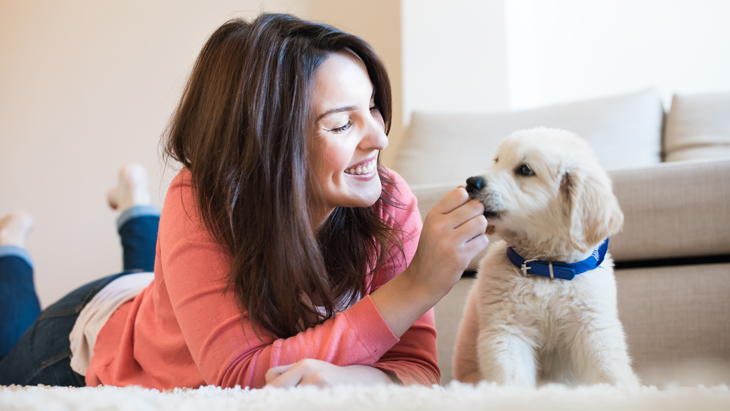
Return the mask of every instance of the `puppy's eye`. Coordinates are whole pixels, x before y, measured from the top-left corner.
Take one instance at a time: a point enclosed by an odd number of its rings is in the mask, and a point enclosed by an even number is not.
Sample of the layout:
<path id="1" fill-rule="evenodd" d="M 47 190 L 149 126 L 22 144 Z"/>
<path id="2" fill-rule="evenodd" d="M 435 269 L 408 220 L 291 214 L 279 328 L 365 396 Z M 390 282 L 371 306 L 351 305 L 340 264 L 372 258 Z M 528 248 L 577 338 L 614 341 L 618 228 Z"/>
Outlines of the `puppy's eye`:
<path id="1" fill-rule="evenodd" d="M 518 175 L 527 176 L 533 176 L 535 175 L 533 171 L 527 164 L 523 164 L 517 168 L 516 172 Z"/>
<path id="2" fill-rule="evenodd" d="M 495 164 L 498 163 L 499 159 L 498 157 L 495 157 L 493 161 L 494 161 Z"/>

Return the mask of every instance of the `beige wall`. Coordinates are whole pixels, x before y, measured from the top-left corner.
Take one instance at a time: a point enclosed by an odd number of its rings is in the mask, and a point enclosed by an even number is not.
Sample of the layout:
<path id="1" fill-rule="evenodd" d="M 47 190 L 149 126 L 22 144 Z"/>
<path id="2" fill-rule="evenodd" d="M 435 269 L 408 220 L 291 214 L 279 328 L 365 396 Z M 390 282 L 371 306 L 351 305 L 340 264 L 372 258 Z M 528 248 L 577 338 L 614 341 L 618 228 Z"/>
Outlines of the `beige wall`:
<path id="1" fill-rule="evenodd" d="M 180 2 L 176 1 L 146 1 L 102 2 L 91 0 L 13 0 L 0 2 L 0 208 L 0 215 L 14 209 L 26 209 L 36 217 L 36 227 L 26 244 L 36 263 L 36 285 L 44 307 L 80 284 L 121 270 L 121 257 L 114 222 L 116 215 L 105 204 L 105 191 L 115 183 L 118 166 L 135 160 L 146 165 L 150 173 L 154 203 L 161 205 L 171 172 L 163 173 L 159 159 L 158 142 L 200 47 L 214 29 L 231 17 L 257 15 L 261 10 L 291 13 L 330 23 L 363 36 L 381 53 L 392 75 L 397 105 L 400 109 L 400 48 L 398 2 L 378 1 L 368 3 L 313 0 Z M 400 132 L 400 122 L 393 127 L 394 139 Z"/>

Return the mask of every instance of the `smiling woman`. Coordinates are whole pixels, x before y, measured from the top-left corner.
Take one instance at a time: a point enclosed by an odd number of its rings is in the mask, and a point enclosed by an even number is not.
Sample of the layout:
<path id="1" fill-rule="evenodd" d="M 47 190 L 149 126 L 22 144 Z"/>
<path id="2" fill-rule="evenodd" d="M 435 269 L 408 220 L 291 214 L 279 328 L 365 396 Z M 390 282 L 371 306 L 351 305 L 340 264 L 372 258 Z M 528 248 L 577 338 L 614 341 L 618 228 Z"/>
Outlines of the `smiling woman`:
<path id="1" fill-rule="evenodd" d="M 250 22 L 235 19 L 218 28 L 202 49 L 166 136 L 166 157 L 183 165 L 168 191 L 159 222 L 153 282 L 111 312 L 95 339 L 85 379 L 86 385 L 138 385 L 161 389 L 206 385 L 255 387 L 360 383 L 439 383 L 432 306 L 451 289 L 471 259 L 487 245 L 482 204 L 469 198 L 463 187 L 454 189 L 430 212 L 422 226 L 414 195 L 400 176 L 379 164 L 379 154 L 386 146 L 392 112 L 390 86 L 384 66 L 366 41 L 326 25 L 304 21 L 288 15 L 263 15 Z M 78 377 L 69 366 L 68 334 L 53 332 L 55 313 L 44 313 L 0 364 L 0 383 L 77 385 Z M 77 310 L 64 317 L 67 323 L 110 293 L 114 281 L 100 290 L 75 292 L 61 300 Z M 27 349 L 48 340 L 59 342 L 50 350 Z"/>
<path id="2" fill-rule="evenodd" d="M 313 222 L 317 227 L 329 216 L 335 207 L 368 207 L 376 203 L 382 191 L 377 171 L 378 153 L 387 147 L 388 141 L 385 131 L 384 120 L 379 108 L 375 103 L 374 90 L 363 62 L 352 52 L 346 51 L 334 54 L 325 61 L 315 74 L 312 104 L 317 119 L 309 144 L 309 151 L 312 164 L 311 185 L 312 196 L 310 202 L 310 209 L 313 214 Z"/>

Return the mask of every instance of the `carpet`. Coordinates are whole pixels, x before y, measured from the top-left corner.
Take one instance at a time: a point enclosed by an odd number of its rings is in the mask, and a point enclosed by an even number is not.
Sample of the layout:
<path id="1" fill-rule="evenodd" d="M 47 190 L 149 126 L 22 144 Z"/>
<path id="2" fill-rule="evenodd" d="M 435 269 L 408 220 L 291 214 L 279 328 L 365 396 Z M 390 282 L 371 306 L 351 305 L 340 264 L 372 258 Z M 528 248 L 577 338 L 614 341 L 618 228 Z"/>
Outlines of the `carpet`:
<path id="1" fill-rule="evenodd" d="M 203 410 L 290 411 L 366 410 L 379 411 L 402 410 L 507 410 L 511 411 L 532 410 L 548 411 L 587 410 L 595 411 L 610 410 L 630 411 L 635 410 L 730 410 L 730 389 L 727 385 L 686 387 L 659 389 L 655 387 L 628 388 L 600 385 L 573 388 L 557 385 L 549 385 L 534 389 L 511 388 L 482 383 L 476 386 L 453 382 L 445 387 L 409 387 L 387 386 L 372 387 L 344 386 L 328 389 L 312 387 L 299 387 L 292 389 L 267 388 L 258 390 L 240 389 L 223 389 L 211 386 L 185 390 L 179 389 L 162 392 L 135 387 L 70 388 L 37 386 L 27 387 L 16 386 L 0 387 L 0 411 L 27 410 L 61 411 L 110 410 Z"/>

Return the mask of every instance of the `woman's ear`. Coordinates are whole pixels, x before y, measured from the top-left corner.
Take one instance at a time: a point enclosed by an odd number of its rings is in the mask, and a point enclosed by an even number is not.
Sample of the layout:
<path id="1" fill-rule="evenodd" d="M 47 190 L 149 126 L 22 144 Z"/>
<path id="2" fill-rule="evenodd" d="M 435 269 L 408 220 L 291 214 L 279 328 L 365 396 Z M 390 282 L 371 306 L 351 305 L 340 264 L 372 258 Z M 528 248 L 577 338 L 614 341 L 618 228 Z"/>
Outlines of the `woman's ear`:
<path id="1" fill-rule="evenodd" d="M 611 182 L 607 175 L 590 175 L 577 168 L 566 171 L 562 178 L 560 189 L 564 203 L 563 209 L 569 217 L 570 225 L 570 241 L 574 248 L 582 252 L 588 252 L 606 238 L 616 233 L 621 229 L 624 217 L 617 200 L 612 191 Z"/>

